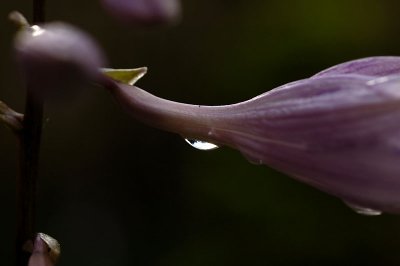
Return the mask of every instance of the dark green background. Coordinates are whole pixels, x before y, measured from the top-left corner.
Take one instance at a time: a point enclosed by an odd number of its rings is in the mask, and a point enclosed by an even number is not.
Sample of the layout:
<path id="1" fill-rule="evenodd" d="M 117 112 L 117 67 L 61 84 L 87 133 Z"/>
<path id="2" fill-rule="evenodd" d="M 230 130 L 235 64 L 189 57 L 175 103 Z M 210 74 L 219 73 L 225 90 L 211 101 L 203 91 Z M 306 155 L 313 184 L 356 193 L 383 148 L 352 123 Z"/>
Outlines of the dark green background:
<path id="1" fill-rule="evenodd" d="M 98 88 L 89 88 L 74 102 L 47 106 L 43 140 L 38 203 L 38 229 L 57 238 L 63 244 L 60 266 L 73 265 L 119 266 L 130 265 L 180 266 L 289 265 L 400 265 L 400 216 L 363 217 L 354 213 L 339 200 L 315 190 L 263 166 L 255 166 L 249 163 L 236 151 L 226 148 L 208 152 L 200 152 L 190 147 L 178 136 L 143 126 L 126 115 L 106 92 Z M 145 28 L 124 26 L 117 23 L 104 12 L 97 1 L 49 0 L 47 11 L 49 20 L 63 20 L 79 26 L 92 34 L 103 47 L 112 67 L 120 68 L 149 66 L 149 74 L 137 85 L 159 96 L 174 100 L 198 104 L 226 104 L 245 100 L 282 84 L 309 76 L 329 66 L 352 59 L 376 55 L 400 55 L 400 2 L 387 0 L 286 1 L 246 0 L 188 0 L 184 2 L 184 15 L 180 25 L 168 28 Z M 12 260 L 15 216 L 16 141 L 4 127 L 0 127 L 0 265 L 10 265 Z M 18 110 L 23 110 L 24 92 L 12 59 L 12 39 L 15 29 L 7 20 L 7 13 L 15 8 L 31 16 L 30 1 L 15 0 L 0 2 L 0 98 Z"/>

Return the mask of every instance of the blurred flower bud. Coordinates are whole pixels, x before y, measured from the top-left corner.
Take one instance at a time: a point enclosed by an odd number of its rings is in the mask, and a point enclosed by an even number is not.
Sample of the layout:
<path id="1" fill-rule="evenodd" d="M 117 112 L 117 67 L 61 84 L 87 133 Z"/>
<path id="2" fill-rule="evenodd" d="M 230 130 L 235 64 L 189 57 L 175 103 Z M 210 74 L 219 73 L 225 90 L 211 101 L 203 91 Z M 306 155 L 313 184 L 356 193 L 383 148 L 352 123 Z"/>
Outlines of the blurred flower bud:
<path id="1" fill-rule="evenodd" d="M 64 99 L 66 97 L 72 95 L 90 82 L 97 81 L 100 74 L 99 68 L 104 64 L 105 60 L 101 50 L 89 35 L 70 25 L 58 22 L 54 22 L 40 26 L 35 25 L 25 30 L 18 32 L 15 41 L 16 60 L 29 89 L 35 90 L 39 97 Z"/>
<path id="2" fill-rule="evenodd" d="M 0 101 L 0 122 L 3 123 L 13 131 L 16 133 L 20 132 L 20 131 L 23 127 L 23 115 L 15 111 L 5 104 L 4 102 Z"/>
<path id="3" fill-rule="evenodd" d="M 400 213 L 400 57 L 376 57 L 349 62 L 333 67 L 310 78 L 290 83 L 272 90 L 250 100 L 236 104 L 224 106 L 203 106 L 178 103 L 158 98 L 136 87 L 117 83 L 105 83 L 121 105 L 134 117 L 148 124 L 180 134 L 184 137 L 232 147 L 238 150 L 253 163 L 266 164 L 294 178 L 340 198 L 359 213 L 374 215 L 384 212 Z"/>
<path id="4" fill-rule="evenodd" d="M 29 259 L 28 266 L 51 266 L 55 265 L 55 263 L 51 258 L 49 254 L 49 247 L 43 239 L 38 235 L 37 235 L 34 241 L 33 246 L 32 254 Z"/>
<path id="5" fill-rule="evenodd" d="M 121 22 L 131 24 L 157 25 L 158 24 L 167 24 L 175 22 L 180 18 L 181 10 L 181 6 L 179 0 L 102 0 L 102 4 L 107 11 Z"/>

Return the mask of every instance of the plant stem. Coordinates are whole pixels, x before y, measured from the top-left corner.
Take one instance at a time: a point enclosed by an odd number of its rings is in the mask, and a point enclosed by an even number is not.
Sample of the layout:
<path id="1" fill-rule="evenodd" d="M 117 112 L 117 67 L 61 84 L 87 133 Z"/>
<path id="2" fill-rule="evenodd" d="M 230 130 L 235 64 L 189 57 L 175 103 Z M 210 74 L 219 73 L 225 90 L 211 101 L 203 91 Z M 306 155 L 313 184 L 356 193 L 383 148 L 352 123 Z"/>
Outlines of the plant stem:
<path id="1" fill-rule="evenodd" d="M 34 233 L 36 206 L 36 188 L 38 168 L 39 154 L 41 134 L 42 122 L 43 106 L 42 102 L 35 98 L 32 92 L 30 92 L 28 87 L 27 99 L 26 102 L 25 115 L 23 123 L 24 127 L 20 135 L 20 170 L 17 182 L 17 239 L 16 244 L 17 262 L 17 266 L 26 266 L 30 254 L 23 250 L 22 247 L 27 240 L 31 239 Z"/>
<path id="2" fill-rule="evenodd" d="M 33 0 L 33 24 L 41 23 L 45 22 L 45 0 Z"/>
<path id="3" fill-rule="evenodd" d="M 35 230 L 36 208 L 36 187 L 38 172 L 39 153 L 40 147 L 43 113 L 43 103 L 41 99 L 35 95 L 34 91 L 31 90 L 28 84 L 27 90 L 23 128 L 19 136 L 20 144 L 20 169 L 17 181 L 17 220 L 16 227 L 17 232 L 16 237 L 16 266 L 27 266 L 30 254 L 22 248 L 25 242 L 32 239 Z M 45 0 L 33 0 L 33 24 L 44 22 L 45 18 L 44 6 Z"/>

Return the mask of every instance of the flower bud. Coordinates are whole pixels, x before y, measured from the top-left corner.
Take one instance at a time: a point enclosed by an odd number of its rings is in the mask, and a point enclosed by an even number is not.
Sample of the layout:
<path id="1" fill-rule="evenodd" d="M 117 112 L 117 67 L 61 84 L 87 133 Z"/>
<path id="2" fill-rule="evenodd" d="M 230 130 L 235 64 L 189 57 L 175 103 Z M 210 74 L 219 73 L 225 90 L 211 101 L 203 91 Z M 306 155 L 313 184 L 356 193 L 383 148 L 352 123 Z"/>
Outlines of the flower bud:
<path id="1" fill-rule="evenodd" d="M 32 254 L 29 259 L 28 266 L 51 266 L 55 265 L 54 261 L 51 258 L 48 251 L 49 247 L 46 243 L 40 236 L 36 236 L 35 241 L 34 239 Z"/>
<path id="2" fill-rule="evenodd" d="M 35 25 L 18 33 L 15 40 L 15 50 L 17 63 L 26 82 L 29 89 L 35 90 L 38 97 L 51 98 L 64 98 L 69 95 L 72 95 L 90 82 L 95 81 L 99 78 L 100 73 L 99 68 L 104 64 L 105 60 L 101 50 L 89 35 L 70 25 L 58 22 L 54 22 L 40 26 Z"/>
<path id="3" fill-rule="evenodd" d="M 311 78 L 298 81 L 279 87 L 247 101 L 236 104 L 223 106 L 204 106 L 183 104 L 161 99 L 133 86 L 115 83 L 107 86 L 120 104 L 134 117 L 148 124 L 180 134 L 185 137 L 229 146 L 238 150 L 251 161 L 260 164 L 265 164 L 301 181 L 340 198 L 361 213 L 368 214 L 377 214 L 381 211 L 400 214 L 400 57 L 376 57 L 349 62 L 334 67 L 322 72 Z"/>
<path id="4" fill-rule="evenodd" d="M 0 102 L 0 123 L 3 123 L 13 131 L 17 133 L 21 131 L 23 127 L 23 115 L 15 111 L 1 101 Z"/>
<path id="5" fill-rule="evenodd" d="M 179 0 L 102 0 L 102 3 L 105 9 L 118 20 L 124 23 L 133 24 L 155 25 L 158 24 L 166 24 L 174 22 L 179 19 L 181 11 L 181 6 Z"/>

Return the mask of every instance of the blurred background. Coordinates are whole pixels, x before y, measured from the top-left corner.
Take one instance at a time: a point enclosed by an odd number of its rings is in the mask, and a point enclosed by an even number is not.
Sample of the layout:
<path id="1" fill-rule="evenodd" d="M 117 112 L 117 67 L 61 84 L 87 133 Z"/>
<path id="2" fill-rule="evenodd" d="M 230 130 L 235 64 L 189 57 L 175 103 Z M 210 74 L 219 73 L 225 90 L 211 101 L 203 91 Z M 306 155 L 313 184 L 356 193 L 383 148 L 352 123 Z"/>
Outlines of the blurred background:
<path id="1" fill-rule="evenodd" d="M 137 265 L 146 266 L 323 265 L 400 265 L 400 216 L 388 215 L 367 217 L 356 214 L 339 200 L 300 183 L 265 166 L 256 166 L 249 163 L 236 151 L 223 147 L 213 151 L 203 152 L 193 149 L 178 136 L 147 127 L 133 120 L 120 109 L 106 91 L 96 88 L 89 88 L 73 101 L 55 106 L 47 106 L 41 156 L 37 229 L 53 236 L 63 245 L 59 266 L 73 265 L 120 266 Z M 180 24 L 173 27 L 144 28 L 121 25 L 106 14 L 97 1 L 60 0 L 47 2 L 47 16 L 49 20 L 62 20 L 76 25 L 91 33 L 105 50 L 111 67 L 124 68 L 147 66 L 150 72 L 137 84 L 151 93 L 173 100 L 197 104 L 228 104 L 248 99 L 282 84 L 307 77 L 334 64 L 367 56 L 400 54 L 400 2 L 389 0 L 282 1 L 274 0 L 187 0 L 183 2 L 184 13 Z M 15 179 L 17 163 L 16 141 L 6 128 L 0 126 L 0 233 L 3 238 L 0 243 L 0 265 L 10 265 L 12 260 L 15 219 Z M 13 63 L 12 42 L 15 28 L 7 19 L 7 14 L 15 8 L 31 17 L 30 1 L 15 0 L 0 2 L 0 99 L 22 112 L 24 103 L 24 88 Z"/>

